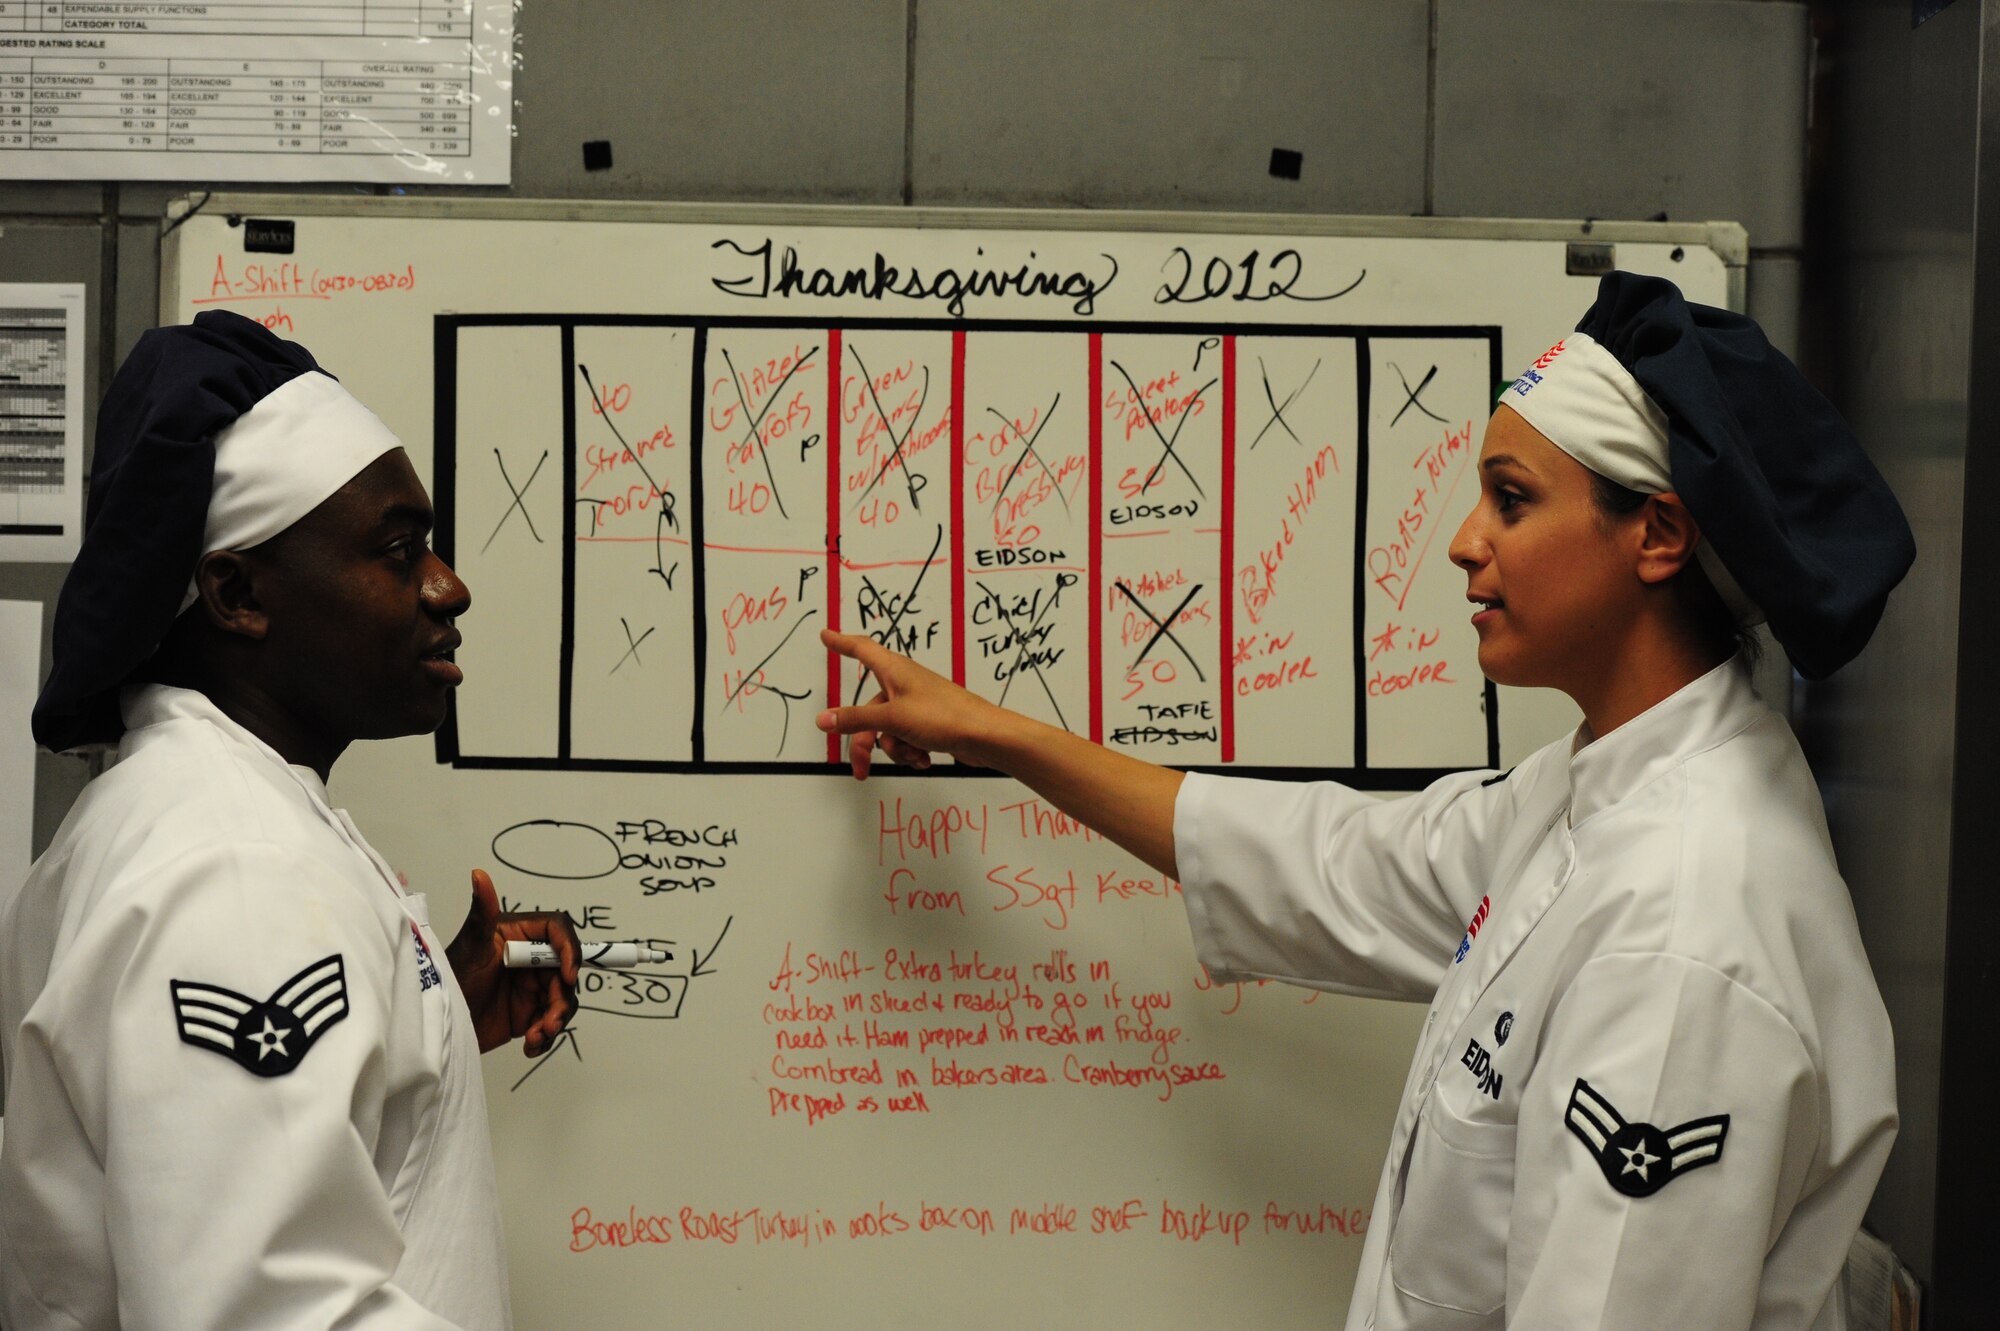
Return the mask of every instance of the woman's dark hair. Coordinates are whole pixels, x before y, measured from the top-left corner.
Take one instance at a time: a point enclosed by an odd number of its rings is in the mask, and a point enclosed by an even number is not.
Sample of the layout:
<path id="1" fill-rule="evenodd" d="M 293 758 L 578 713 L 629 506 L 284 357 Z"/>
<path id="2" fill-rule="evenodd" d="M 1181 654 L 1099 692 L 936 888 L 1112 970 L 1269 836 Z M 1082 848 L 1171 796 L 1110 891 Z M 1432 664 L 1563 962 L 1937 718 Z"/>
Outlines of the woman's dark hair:
<path id="1" fill-rule="evenodd" d="M 1716 650 L 1726 654 L 1740 651 L 1751 666 L 1755 667 L 1761 655 L 1762 645 L 1752 629 L 1738 624 L 1698 561 L 1690 561 L 1677 576 L 1695 619 L 1697 629 Z M 1618 484 L 1599 473 L 1592 472 L 1593 499 L 1601 515 L 1609 519 L 1627 516 L 1637 511 L 1649 496 Z"/>

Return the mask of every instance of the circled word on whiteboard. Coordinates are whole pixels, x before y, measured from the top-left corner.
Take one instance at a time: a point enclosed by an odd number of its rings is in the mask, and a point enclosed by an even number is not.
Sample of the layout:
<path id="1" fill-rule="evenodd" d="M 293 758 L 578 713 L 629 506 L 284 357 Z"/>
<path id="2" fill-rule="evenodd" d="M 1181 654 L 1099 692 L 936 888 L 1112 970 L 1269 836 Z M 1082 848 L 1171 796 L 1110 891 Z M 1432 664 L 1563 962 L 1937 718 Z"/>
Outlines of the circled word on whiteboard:
<path id="1" fill-rule="evenodd" d="M 737 829 L 713 824 L 679 827 L 654 819 L 617 820 L 610 833 L 590 823 L 552 819 L 534 819 L 511 825 L 495 835 L 491 847 L 494 858 L 511 870 L 540 878 L 570 881 L 604 878 L 621 871 L 718 869 L 727 866 L 725 851 L 741 843 Z"/>

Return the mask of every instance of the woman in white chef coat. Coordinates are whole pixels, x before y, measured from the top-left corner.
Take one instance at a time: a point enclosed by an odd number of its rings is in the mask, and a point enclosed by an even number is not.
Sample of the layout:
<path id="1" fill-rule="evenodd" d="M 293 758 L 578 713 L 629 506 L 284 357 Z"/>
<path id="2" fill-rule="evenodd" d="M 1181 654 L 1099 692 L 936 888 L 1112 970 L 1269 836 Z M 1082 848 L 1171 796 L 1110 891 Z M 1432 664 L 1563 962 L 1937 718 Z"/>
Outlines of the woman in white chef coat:
<path id="1" fill-rule="evenodd" d="M 179 1327 L 505 1328 L 509 1296 L 478 1054 L 524 1036 L 530 1054 L 547 1048 L 574 1010 L 575 936 L 562 916 L 504 915 L 482 874 L 465 925 L 447 945 L 425 907 L 329 798 L 325 780 L 349 741 L 434 730 L 460 677 L 452 657 L 469 592 L 429 546 L 430 502 L 396 436 L 299 348 L 235 313 L 216 311 L 145 335 L 112 382 L 101 410 L 86 533 L 56 609 L 54 667 L 34 710 L 35 737 L 52 751 L 115 741 L 118 761 L 88 787 L 23 885 L 0 884 L 0 1057 L 7 1079 L 0 1171 L 0 1321 L 20 1331 Z M 566 960 L 561 972 L 502 970 L 501 945 L 509 937 L 548 940 Z"/>
<path id="2" fill-rule="evenodd" d="M 1860 651 L 1915 552 L 1901 510 L 1841 419 L 1747 318 L 1686 303 L 1670 282 L 1612 273 L 1581 325 L 1503 392 L 1478 460 L 1483 492 L 1450 547 L 1467 580 L 1482 670 L 1500 684 L 1561 688 L 1584 712 L 1581 727 L 1506 773 L 1464 772 L 1406 799 L 1380 802 L 1331 783 L 1295 784 L 1172 772 L 997 708 L 866 639 L 825 634 L 827 646 L 867 666 L 883 688 L 872 703 L 822 713 L 821 728 L 850 735 L 855 775 L 866 776 L 873 749 L 920 767 L 936 752 L 1008 773 L 1182 883 L 1199 959 L 1219 979 L 1267 979 L 1430 1003 L 1382 1174 L 1347 1326 L 1361 1328 L 1826 1328 L 1836 1325 L 1832 1287 L 1893 1140 L 1896 1117 L 1888 1024 L 1834 860 L 1814 782 L 1789 728 L 1754 695 L 1738 632 L 1763 617 L 1800 671 L 1822 677 Z"/>

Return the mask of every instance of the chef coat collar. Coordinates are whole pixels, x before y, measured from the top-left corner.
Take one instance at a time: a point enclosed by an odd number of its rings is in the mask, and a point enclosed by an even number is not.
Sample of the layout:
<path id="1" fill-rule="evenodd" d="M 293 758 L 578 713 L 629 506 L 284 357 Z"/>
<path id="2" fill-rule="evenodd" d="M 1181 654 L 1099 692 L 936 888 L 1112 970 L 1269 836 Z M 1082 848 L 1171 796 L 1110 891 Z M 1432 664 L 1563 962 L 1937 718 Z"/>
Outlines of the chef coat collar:
<path id="1" fill-rule="evenodd" d="M 1615 805 L 1692 756 L 1715 746 L 1743 730 L 1758 714 L 1748 663 L 1740 652 L 1602 738 L 1589 739 L 1586 727 L 1578 727 L 1577 746 L 1569 763 L 1571 794 L 1569 822 L 1574 829 L 1596 814 Z"/>
<path id="2" fill-rule="evenodd" d="M 291 774 L 312 801 L 329 813 L 332 808 L 324 782 L 312 767 L 288 763 L 276 750 L 232 718 L 201 691 L 161 684 L 150 683 L 123 688 L 119 696 L 120 710 L 126 730 L 119 743 L 118 756 L 121 761 L 130 755 L 144 727 L 177 720 L 197 720 L 213 725 L 232 740 L 250 748 Z"/>

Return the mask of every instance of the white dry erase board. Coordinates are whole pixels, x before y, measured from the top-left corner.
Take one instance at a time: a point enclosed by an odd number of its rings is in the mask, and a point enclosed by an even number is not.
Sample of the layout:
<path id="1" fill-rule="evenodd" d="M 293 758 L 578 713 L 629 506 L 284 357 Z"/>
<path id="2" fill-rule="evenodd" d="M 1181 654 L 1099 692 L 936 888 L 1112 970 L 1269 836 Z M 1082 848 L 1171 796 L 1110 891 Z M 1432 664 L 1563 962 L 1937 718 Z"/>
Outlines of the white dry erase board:
<path id="1" fill-rule="evenodd" d="M 812 714 L 859 683 L 817 646 L 822 625 L 874 634 L 992 698 L 1153 760 L 1405 791 L 1448 769 L 1511 764 L 1572 723 L 1565 701 L 1486 687 L 1448 539 L 1477 491 L 1471 465 L 1496 389 L 1572 326 L 1595 290 L 1568 241 L 1614 247 L 1618 266 L 1675 277 L 1694 300 L 1740 306 L 1745 240 L 1739 227 L 656 206 L 215 196 L 168 234 L 162 318 L 230 307 L 303 342 L 405 440 L 438 505 L 438 543 L 473 588 L 456 710 L 440 736 L 357 746 L 335 771 L 334 795 L 448 920 L 473 866 L 490 866 L 509 902 L 571 910 L 591 935 L 658 940 L 674 960 L 642 973 L 590 973 L 572 1036 L 538 1065 L 501 1053 L 484 1062 L 519 1325 L 919 1327 L 1297 1325 L 1336 1317 L 1350 1287 L 1418 1010 L 1282 987 L 1212 986 L 1195 965 L 1176 887 L 1001 779 L 953 770 L 848 780 Z"/>

